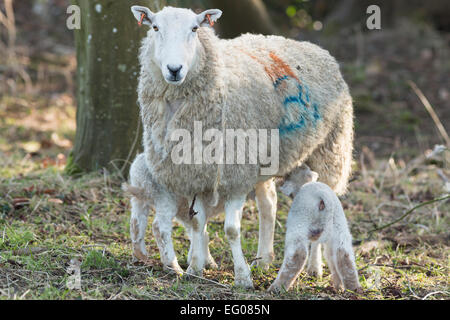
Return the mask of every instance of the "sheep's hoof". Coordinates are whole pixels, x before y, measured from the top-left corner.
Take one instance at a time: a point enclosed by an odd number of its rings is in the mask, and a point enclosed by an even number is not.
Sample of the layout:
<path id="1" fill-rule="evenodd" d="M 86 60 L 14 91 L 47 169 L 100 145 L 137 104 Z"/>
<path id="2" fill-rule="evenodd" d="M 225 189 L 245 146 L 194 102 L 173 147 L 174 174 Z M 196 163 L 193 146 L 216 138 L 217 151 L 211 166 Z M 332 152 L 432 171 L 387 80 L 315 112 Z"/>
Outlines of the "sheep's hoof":
<path id="1" fill-rule="evenodd" d="M 323 274 L 323 272 L 322 268 L 318 268 L 310 267 L 312 268 L 307 268 L 307 270 L 306 271 L 309 276 L 314 277 L 318 279 L 321 279 Z"/>
<path id="2" fill-rule="evenodd" d="M 164 268 L 164 270 L 176 273 L 179 277 L 183 276 L 184 272 L 182 268 L 178 265 L 168 265 L 170 266 L 165 265 Z"/>
<path id="3" fill-rule="evenodd" d="M 189 278 L 202 277 L 203 275 L 203 269 L 197 270 L 191 266 L 189 266 L 185 274 L 186 277 Z"/>
<path id="4" fill-rule="evenodd" d="M 137 260 L 145 263 L 146 262 L 150 259 L 149 258 L 146 252 L 145 253 L 145 249 L 143 250 L 136 246 L 133 251 L 133 258 L 137 259 Z"/>
<path id="5" fill-rule="evenodd" d="M 359 287 L 354 290 L 354 291 L 359 294 L 364 294 L 364 289 L 363 291 L 362 287 Z"/>
<path id="6" fill-rule="evenodd" d="M 208 260 L 207 267 L 212 270 L 216 270 L 220 268 L 218 267 L 217 263 L 213 260 L 209 261 Z"/>
<path id="7" fill-rule="evenodd" d="M 252 278 L 236 278 L 235 281 L 235 286 L 240 288 L 249 289 L 254 289 L 253 283 L 251 279 Z"/>
<path id="8" fill-rule="evenodd" d="M 257 261 L 252 262 L 251 266 L 253 267 L 256 266 L 262 269 L 263 271 L 267 271 L 269 269 L 271 262 L 261 260 L 257 260 Z"/>
<path id="9" fill-rule="evenodd" d="M 275 283 L 273 283 L 267 290 L 268 292 L 277 294 L 281 292 L 281 290 L 280 286 Z"/>
<path id="10" fill-rule="evenodd" d="M 251 265 L 252 267 L 256 266 L 260 268 L 264 271 L 267 271 L 272 263 L 275 257 L 275 254 L 272 252 L 264 254 L 262 256 L 257 258 L 253 261 Z"/>

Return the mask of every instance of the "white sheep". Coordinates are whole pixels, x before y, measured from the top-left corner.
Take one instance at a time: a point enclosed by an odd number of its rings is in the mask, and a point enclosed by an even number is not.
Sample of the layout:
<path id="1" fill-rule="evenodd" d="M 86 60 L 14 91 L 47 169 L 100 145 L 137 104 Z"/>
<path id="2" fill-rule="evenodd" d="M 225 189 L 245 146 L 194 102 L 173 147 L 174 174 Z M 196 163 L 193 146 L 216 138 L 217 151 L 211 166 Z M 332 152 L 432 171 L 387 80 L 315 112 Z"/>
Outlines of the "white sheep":
<path id="1" fill-rule="evenodd" d="M 320 244 L 324 244 L 325 257 L 331 273 L 333 283 L 336 289 L 343 287 L 350 290 L 360 290 L 360 286 L 352 246 L 352 239 L 341 203 L 331 188 L 321 182 L 306 182 L 311 179 L 304 175 L 308 175 L 309 169 L 298 170 L 288 178 L 288 185 L 283 188 L 289 194 L 294 193 L 295 197 L 288 215 L 284 258 L 282 266 L 274 283 L 270 286 L 269 291 L 278 291 L 282 288 L 289 289 L 296 279 L 307 261 L 309 246 L 313 252 L 308 258 L 313 260 L 307 268 L 321 274 L 321 263 Z M 291 192 L 293 184 L 297 187 Z"/>
<path id="2" fill-rule="evenodd" d="M 276 194 L 272 177 L 285 175 L 302 163 L 306 163 L 340 194 L 345 191 L 350 171 L 353 137 L 353 111 L 351 95 L 334 58 L 326 51 L 308 42 L 299 42 L 279 37 L 247 34 L 232 40 L 220 40 L 210 26 L 221 17 L 222 11 L 215 9 L 196 14 L 192 10 L 168 7 L 155 14 L 145 7 L 133 6 L 132 11 L 138 21 L 151 27 L 143 42 L 140 54 L 141 69 L 138 90 L 144 132 L 143 141 L 146 167 L 140 166 L 144 172 L 136 172 L 136 176 L 149 177 L 162 189 L 154 203 L 156 214 L 153 228 L 161 254 L 162 261 L 177 266 L 171 238 L 172 221 L 180 210 L 195 199 L 194 209 L 197 213 L 189 222 L 192 226 L 192 256 L 188 271 L 200 274 L 206 262 L 204 247 L 208 213 L 222 201 L 225 213 L 225 231 L 232 250 L 235 269 L 236 284 L 248 287 L 252 286 L 250 271 L 241 249 L 240 232 L 240 221 L 247 194 L 255 187 L 260 214 L 260 240 L 258 254 L 265 267 L 273 260 L 273 236 L 276 208 Z M 268 165 L 259 158 L 256 163 L 238 164 L 218 161 L 214 163 L 188 161 L 180 164 L 173 161 L 173 153 L 179 142 L 172 139 L 175 132 L 181 129 L 193 134 L 198 122 L 205 130 L 252 129 L 276 130 L 280 137 L 266 141 L 266 150 L 275 150 L 280 156 L 272 173 L 266 173 Z M 147 204 L 134 200 L 132 220 L 138 230 L 145 230 Z M 200 141 L 188 151 L 195 156 L 199 147 L 209 147 L 207 141 Z M 228 151 L 222 159 L 228 159 Z"/>

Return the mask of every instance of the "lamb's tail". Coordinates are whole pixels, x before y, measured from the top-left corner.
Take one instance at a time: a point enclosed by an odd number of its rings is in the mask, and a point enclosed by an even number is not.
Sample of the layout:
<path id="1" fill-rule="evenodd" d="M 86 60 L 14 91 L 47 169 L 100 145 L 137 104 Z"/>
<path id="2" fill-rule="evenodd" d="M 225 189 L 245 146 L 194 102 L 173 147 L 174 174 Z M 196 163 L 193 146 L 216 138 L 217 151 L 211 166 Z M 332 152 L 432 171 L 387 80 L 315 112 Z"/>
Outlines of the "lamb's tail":
<path id="1" fill-rule="evenodd" d="M 127 183 L 123 183 L 122 186 L 122 190 L 127 194 L 140 200 L 150 200 L 151 196 L 150 195 L 145 189 L 137 187 L 132 186 Z"/>

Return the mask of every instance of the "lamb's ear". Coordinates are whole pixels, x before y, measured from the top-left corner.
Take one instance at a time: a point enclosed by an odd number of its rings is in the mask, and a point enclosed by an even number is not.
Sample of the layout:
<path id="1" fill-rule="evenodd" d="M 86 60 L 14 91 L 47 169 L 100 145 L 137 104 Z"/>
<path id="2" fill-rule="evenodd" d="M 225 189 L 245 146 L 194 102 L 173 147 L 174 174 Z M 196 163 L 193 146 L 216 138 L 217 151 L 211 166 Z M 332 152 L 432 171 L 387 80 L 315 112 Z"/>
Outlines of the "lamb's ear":
<path id="1" fill-rule="evenodd" d="M 141 6 L 132 6 L 131 9 L 132 12 L 137 21 L 141 22 L 142 19 L 142 23 L 150 26 L 152 25 L 152 21 L 155 15 L 149 8 Z M 142 17 L 143 13 L 144 15 L 143 19 Z"/>
<path id="2" fill-rule="evenodd" d="M 212 27 L 217 20 L 222 16 L 222 11 L 218 9 L 209 9 L 197 15 L 197 20 L 199 25 L 203 27 L 208 26 Z"/>
<path id="3" fill-rule="evenodd" d="M 295 183 L 294 183 L 290 181 L 286 181 L 280 188 L 280 191 L 285 195 L 289 197 L 294 196 L 294 194 L 297 188 Z"/>
<path id="4" fill-rule="evenodd" d="M 311 182 L 317 182 L 319 176 L 318 173 L 314 171 L 310 171 L 311 178 Z"/>

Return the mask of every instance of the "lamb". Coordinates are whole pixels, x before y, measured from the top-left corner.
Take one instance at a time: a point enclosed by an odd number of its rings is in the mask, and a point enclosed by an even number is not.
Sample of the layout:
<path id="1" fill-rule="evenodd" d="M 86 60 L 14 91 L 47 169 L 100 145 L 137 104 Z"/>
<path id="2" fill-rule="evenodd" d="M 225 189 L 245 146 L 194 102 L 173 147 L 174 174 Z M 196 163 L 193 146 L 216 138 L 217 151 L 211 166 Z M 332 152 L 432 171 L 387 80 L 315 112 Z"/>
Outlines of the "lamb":
<path id="1" fill-rule="evenodd" d="M 309 168 L 301 168 L 291 175 L 283 187 L 288 194 L 294 193 L 295 197 L 288 216 L 285 246 L 285 254 L 282 266 L 274 283 L 270 286 L 269 291 L 277 292 L 282 288 L 289 290 L 303 268 L 307 259 L 309 243 L 314 251 L 313 255 L 312 268 L 321 271 L 320 243 L 324 244 L 325 255 L 331 274 L 333 283 L 336 289 L 343 288 L 359 292 L 360 288 L 352 245 L 352 239 L 341 203 L 332 189 L 325 184 L 318 182 L 307 182 Z M 292 189 L 293 184 L 296 188 Z"/>
<path id="2" fill-rule="evenodd" d="M 266 266 L 273 260 L 273 234 L 276 210 L 276 196 L 273 177 L 284 176 L 304 162 L 320 175 L 322 180 L 339 193 L 345 192 L 350 171 L 353 137 L 353 114 L 352 99 L 334 58 L 326 51 L 308 42 L 299 42 L 279 37 L 247 34 L 232 40 L 220 40 L 210 26 L 222 16 L 221 10 L 213 9 L 197 14 L 187 9 L 166 7 L 157 14 L 142 6 L 132 6 L 132 12 L 139 22 L 151 28 L 143 41 L 139 58 L 141 65 L 138 88 L 139 102 L 144 131 L 143 140 L 145 166 L 139 166 L 142 170 L 138 175 L 151 178 L 160 191 L 154 203 L 156 214 L 153 227 L 155 235 L 161 239 L 158 243 L 163 263 L 177 266 L 171 238 L 172 221 L 182 209 L 193 203 L 196 214 L 190 221 L 192 228 L 192 257 L 188 271 L 201 274 L 207 256 L 203 249 L 208 211 L 214 211 L 222 201 L 225 214 L 225 232 L 232 250 L 237 284 L 250 287 L 252 283 L 249 269 L 242 252 L 240 240 L 240 221 L 247 194 L 255 187 L 260 215 L 260 239 L 258 255 L 262 254 L 262 261 Z M 172 138 L 180 131 L 193 133 L 199 122 L 206 132 L 233 130 L 264 130 L 277 132 L 264 141 L 258 140 L 258 146 L 279 155 L 271 164 L 260 157 L 254 162 L 250 161 L 251 145 L 245 163 L 236 164 L 234 153 L 225 152 L 213 162 L 202 161 L 201 152 L 209 146 L 206 139 L 189 146 L 188 155 L 194 155 L 194 160 L 183 153 L 185 161 L 178 163 L 172 160 L 180 141 Z M 148 205 L 141 201 L 134 201 L 132 219 L 136 230 L 145 230 Z M 233 152 L 239 148 L 237 139 L 232 137 Z"/>

